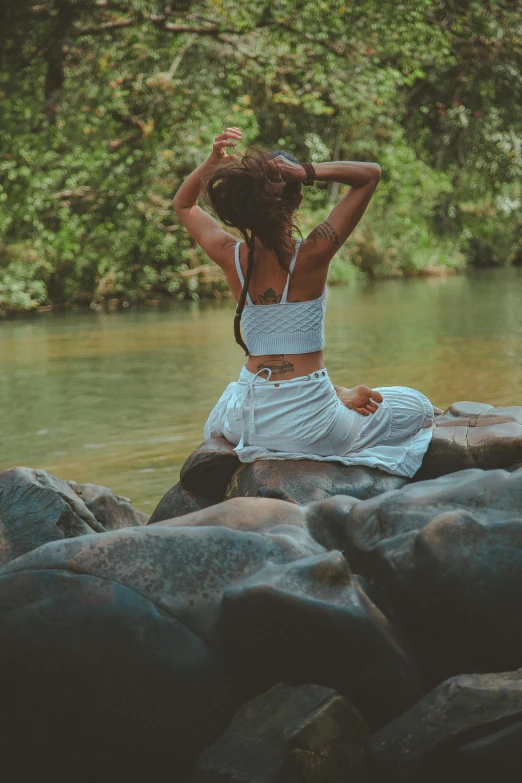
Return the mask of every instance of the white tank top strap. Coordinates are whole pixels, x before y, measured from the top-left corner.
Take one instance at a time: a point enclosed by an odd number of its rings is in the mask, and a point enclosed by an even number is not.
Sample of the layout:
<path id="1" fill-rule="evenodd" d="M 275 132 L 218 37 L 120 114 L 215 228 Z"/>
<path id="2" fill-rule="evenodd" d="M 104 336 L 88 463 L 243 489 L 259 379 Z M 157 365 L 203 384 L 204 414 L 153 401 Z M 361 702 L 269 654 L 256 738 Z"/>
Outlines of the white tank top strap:
<path id="1" fill-rule="evenodd" d="M 244 285 L 244 278 L 240 262 L 240 247 L 241 243 L 240 241 L 235 244 L 235 262 L 237 274 L 240 282 L 243 287 Z M 252 305 L 252 301 L 250 296 L 247 291 L 247 300 L 248 304 Z"/>
<path id="2" fill-rule="evenodd" d="M 293 256 L 289 268 L 289 272 L 287 280 L 283 294 L 281 299 L 281 303 L 287 303 L 287 297 L 291 276 L 294 270 L 296 263 L 298 254 L 302 240 L 297 240 L 296 243 Z"/>

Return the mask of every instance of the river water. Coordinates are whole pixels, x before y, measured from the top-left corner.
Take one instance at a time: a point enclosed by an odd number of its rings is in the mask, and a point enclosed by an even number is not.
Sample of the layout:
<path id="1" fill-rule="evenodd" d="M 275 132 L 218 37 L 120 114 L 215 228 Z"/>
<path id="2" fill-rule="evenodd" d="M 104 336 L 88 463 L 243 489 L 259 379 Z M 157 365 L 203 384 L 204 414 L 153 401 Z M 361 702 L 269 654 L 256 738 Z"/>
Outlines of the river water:
<path id="1" fill-rule="evenodd" d="M 62 478 L 104 484 L 131 498 L 137 507 L 150 512 L 163 493 L 176 482 L 183 459 L 201 442 L 204 419 L 228 382 L 235 379 L 245 358 L 232 337 L 233 302 L 175 303 L 167 308 L 132 308 L 119 312 L 81 312 L 47 313 L 0 323 L 0 469 L 21 465 L 42 468 Z M 420 389 L 439 407 L 464 399 L 500 405 L 522 404 L 522 269 L 482 270 L 455 277 L 367 282 L 329 289 L 325 360 L 333 381 L 340 385 L 405 385 Z"/>

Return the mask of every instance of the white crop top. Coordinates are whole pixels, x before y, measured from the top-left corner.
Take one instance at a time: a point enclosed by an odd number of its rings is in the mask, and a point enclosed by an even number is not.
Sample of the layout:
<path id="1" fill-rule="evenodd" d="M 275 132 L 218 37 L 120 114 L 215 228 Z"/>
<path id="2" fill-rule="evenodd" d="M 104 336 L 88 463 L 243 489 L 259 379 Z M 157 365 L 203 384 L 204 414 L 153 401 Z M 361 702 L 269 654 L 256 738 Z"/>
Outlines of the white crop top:
<path id="1" fill-rule="evenodd" d="M 322 350 L 324 346 L 324 320 L 326 308 L 326 288 L 318 299 L 300 302 L 286 302 L 291 276 L 294 270 L 301 243 L 298 239 L 289 269 L 289 274 L 283 294 L 279 303 L 264 305 L 254 305 L 249 294 L 242 315 L 241 323 L 246 344 L 250 355 L 257 356 L 283 354 L 304 354 Z M 235 245 L 235 261 L 237 273 L 242 286 L 244 284 L 244 278 L 240 263 L 239 250 L 241 242 Z"/>

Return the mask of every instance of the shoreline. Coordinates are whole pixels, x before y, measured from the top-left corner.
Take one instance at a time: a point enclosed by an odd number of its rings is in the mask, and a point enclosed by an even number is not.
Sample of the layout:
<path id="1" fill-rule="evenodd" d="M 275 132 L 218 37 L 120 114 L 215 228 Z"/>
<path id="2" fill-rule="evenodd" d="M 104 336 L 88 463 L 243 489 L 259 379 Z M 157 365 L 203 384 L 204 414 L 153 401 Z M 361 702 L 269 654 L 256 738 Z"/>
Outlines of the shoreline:
<path id="1" fill-rule="evenodd" d="M 48 303 L 29 309 L 11 309 L 5 312 L 0 308 L 0 322 L 50 313 L 75 312 L 85 313 L 90 310 L 98 312 L 121 312 L 125 310 L 134 310 L 139 307 L 152 308 L 169 307 L 173 305 L 200 302 L 212 302 L 233 299 L 229 290 L 212 289 L 201 294 L 195 293 L 187 295 L 158 293 L 133 299 L 125 295 L 106 298 L 99 301 L 93 300 L 89 301 L 85 298 L 65 303 Z M 337 288 L 350 287 L 355 284 L 426 279 L 447 278 L 491 271 L 504 271 L 510 269 L 518 269 L 521 265 L 514 264 L 496 265 L 492 264 L 485 266 L 469 266 L 461 268 L 447 267 L 429 267 L 420 271 L 414 271 L 406 273 L 372 276 L 358 267 L 353 267 L 355 273 L 352 279 L 334 279 L 328 282 L 328 286 Z"/>

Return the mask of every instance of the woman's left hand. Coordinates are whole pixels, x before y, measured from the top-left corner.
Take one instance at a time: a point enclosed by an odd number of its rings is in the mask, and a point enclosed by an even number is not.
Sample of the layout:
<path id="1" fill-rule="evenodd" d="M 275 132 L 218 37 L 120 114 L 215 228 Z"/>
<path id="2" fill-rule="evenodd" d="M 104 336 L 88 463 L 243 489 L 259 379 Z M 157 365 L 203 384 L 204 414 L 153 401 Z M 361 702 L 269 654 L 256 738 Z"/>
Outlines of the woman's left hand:
<path id="1" fill-rule="evenodd" d="M 359 385 L 351 389 L 335 386 L 335 390 L 340 400 L 346 407 L 366 416 L 373 414 L 378 408 L 383 399 L 382 395 L 377 391 L 370 388 L 364 385 Z"/>
<path id="2" fill-rule="evenodd" d="M 299 163 L 291 161 L 282 155 L 277 155 L 274 160 L 285 182 L 292 183 L 302 182 L 307 178 L 307 174 L 303 166 Z"/>
<path id="3" fill-rule="evenodd" d="M 236 127 L 232 127 L 224 130 L 221 134 L 216 137 L 213 145 L 212 152 L 208 159 L 212 162 L 216 164 L 221 162 L 226 159 L 237 159 L 237 157 L 233 155 L 227 155 L 227 148 L 236 146 L 237 142 L 242 140 L 242 133 L 240 129 Z"/>

